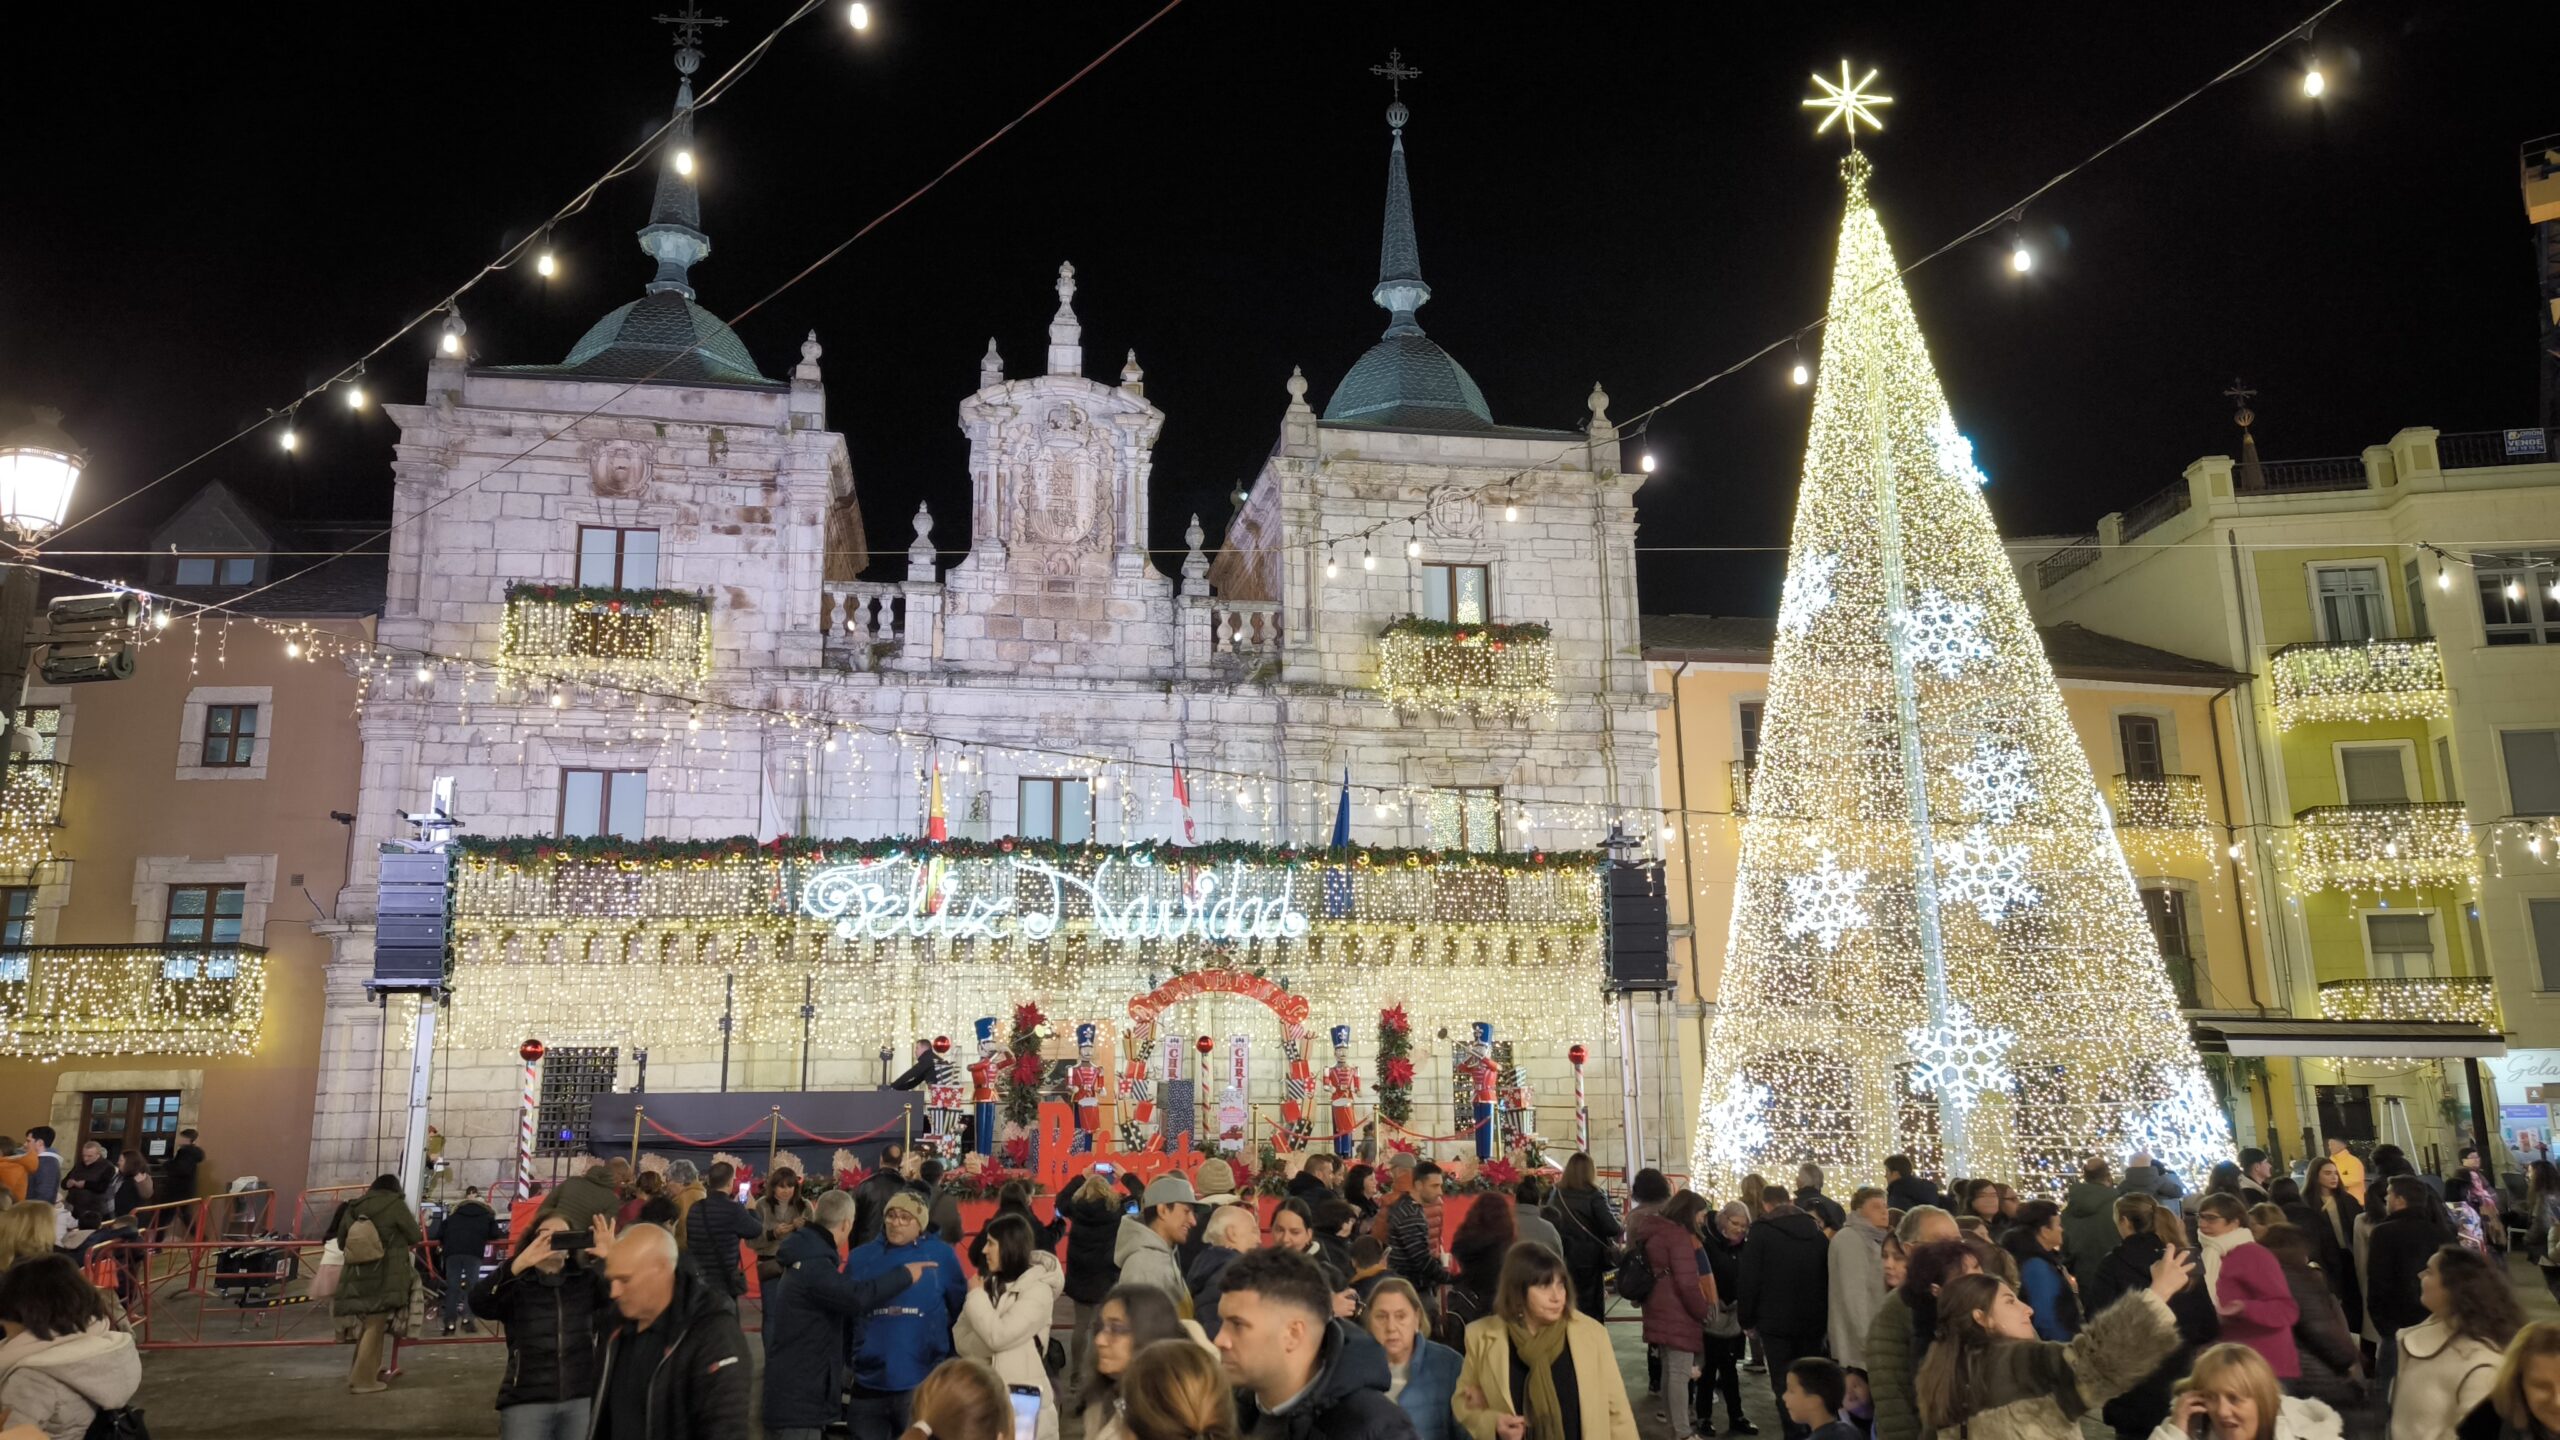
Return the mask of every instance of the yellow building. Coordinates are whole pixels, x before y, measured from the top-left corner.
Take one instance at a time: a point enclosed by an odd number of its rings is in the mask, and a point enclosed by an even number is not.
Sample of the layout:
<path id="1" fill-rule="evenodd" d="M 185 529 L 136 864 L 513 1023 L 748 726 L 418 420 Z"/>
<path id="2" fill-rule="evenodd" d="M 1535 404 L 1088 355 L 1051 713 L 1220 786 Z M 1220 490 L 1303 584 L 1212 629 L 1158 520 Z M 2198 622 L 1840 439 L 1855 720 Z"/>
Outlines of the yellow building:
<path id="1" fill-rule="evenodd" d="M 2230 840 L 2248 821 L 2234 774 L 2237 739 L 2231 695 L 2248 678 L 2222 665 L 2131 642 L 2075 623 L 2046 627 L 2044 643 L 2093 772 L 2107 788 L 2126 853 L 2184 1008 L 2195 1017 L 2260 1016 L 2269 1007 L 2264 944 Z M 1747 810 L 1774 625 L 1770 619 L 1673 615 L 1644 618 L 1644 653 L 1654 690 L 1668 699 L 1657 711 L 1663 769 L 1662 804 L 1687 816 L 1662 836 L 1673 925 L 1672 958 L 1683 1018 L 1678 1076 L 1663 1076 L 1668 1094 L 1694 1098 L 1731 915 L 1740 823 Z M 2268 1127 L 2267 1095 L 2259 1066 L 2212 1063 L 2245 1144 Z"/>
<path id="2" fill-rule="evenodd" d="M 2302 1025 L 2289 1045 L 2270 1044 L 2287 1153 L 2301 1155 L 2322 1135 L 2402 1144 L 2424 1170 L 2446 1169 L 2477 1105 L 2498 1125 L 2549 1134 L 2540 1088 L 2560 1074 L 2560 829 L 2560 468 L 2543 429 L 2451 435 L 2408 428 L 2357 456 L 2261 463 L 2243 413 L 2243 456 L 2198 459 L 2175 485 L 2031 565 L 2028 598 L 2041 623 L 2083 621 L 2250 674 L 2234 695 L 2242 718 L 2234 780 L 2263 821 L 2245 835 L 2255 903 L 2265 910 L 2276 1005 L 2303 1022 L 2364 1022 L 2365 1033 Z"/>
<path id="3" fill-rule="evenodd" d="M 361 650 L 381 604 L 382 559 L 353 557 L 243 600 L 303 564 L 272 552 L 335 547 L 328 536 L 282 537 L 219 482 L 202 490 L 148 537 L 149 562 L 128 581 L 185 601 L 242 605 L 242 618 L 181 619 L 148 635 L 129 680 L 28 689 L 28 720 L 41 734 L 36 754 L 9 766 L 0 821 L 0 1130 L 50 1123 L 66 1156 L 94 1138 L 113 1151 L 138 1147 L 158 1170 L 183 1126 L 202 1131 L 205 1192 L 252 1174 L 278 1192 L 278 1220 L 288 1218 L 308 1165 L 327 942 L 314 937 L 345 881 L 349 831 L 331 812 L 353 812 L 358 778 L 357 681 L 332 653 L 342 640 Z"/>

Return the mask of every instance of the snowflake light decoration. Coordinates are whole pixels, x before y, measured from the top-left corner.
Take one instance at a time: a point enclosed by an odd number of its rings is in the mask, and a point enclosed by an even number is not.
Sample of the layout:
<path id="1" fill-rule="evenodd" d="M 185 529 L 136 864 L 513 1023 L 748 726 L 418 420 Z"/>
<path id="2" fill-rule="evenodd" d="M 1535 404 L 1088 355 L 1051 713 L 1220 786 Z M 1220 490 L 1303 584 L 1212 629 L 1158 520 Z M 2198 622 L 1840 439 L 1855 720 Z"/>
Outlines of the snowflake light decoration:
<path id="1" fill-rule="evenodd" d="M 1985 825 L 1976 824 L 1957 839 L 1934 842 L 1941 896 L 1953 904 L 1970 904 L 1985 923 L 2000 924 L 2011 912 L 2032 908 L 2041 900 L 2041 892 L 2028 878 L 2028 847 L 2022 843 L 2000 843 Z"/>
<path id="2" fill-rule="evenodd" d="M 2163 1063 L 2157 1070 L 2167 1092 L 2162 1099 L 2129 1117 L 2126 1149 L 2147 1153 L 2167 1169 L 2190 1176 L 2201 1175 L 2230 1153 L 2233 1142 L 2228 1120 L 2200 1064 Z"/>
<path id="3" fill-rule="evenodd" d="M 1830 582 L 1842 563 L 1842 556 L 1836 553 L 1804 555 L 1791 569 L 1784 580 L 1776 625 L 1781 633 L 1798 634 L 1808 631 L 1817 615 L 1829 606 L 1835 597 Z"/>
<path id="4" fill-rule="evenodd" d="M 1951 771 L 1963 786 L 1966 807 L 1984 822 L 2007 825 L 2037 793 L 2029 774 L 2031 754 L 2025 747 L 1988 736 L 1977 737 L 1972 757 L 1953 766 Z"/>
<path id="5" fill-rule="evenodd" d="M 1976 460 L 1972 442 L 1959 431 L 1951 411 L 1942 408 L 1929 432 L 1940 471 L 1950 478 L 1968 482 L 1977 488 L 1988 487 L 1989 479 Z"/>
<path id="6" fill-rule="evenodd" d="M 2009 1088 L 2014 1078 L 2006 1065 L 2005 1054 L 2016 1042 L 2015 1032 L 2003 1026 L 1978 1026 L 1962 1002 L 1949 1002 L 1945 1025 L 1919 1025 L 1905 1031 L 1906 1045 L 1915 1064 L 1908 1081 L 1912 1094 L 1936 1094 L 1960 1111 L 1969 1110 L 1980 1097 Z"/>
<path id="7" fill-rule="evenodd" d="M 1981 604 L 1957 600 L 1938 589 L 1924 589 L 1915 602 L 1895 616 L 1896 641 L 1904 658 L 1916 668 L 1933 668 L 1944 678 L 1958 677 L 1969 663 L 1993 658 L 1994 649 L 1981 632 L 1985 611 Z"/>
<path id="8" fill-rule="evenodd" d="M 1789 912 L 1782 928 L 1786 938 L 1816 937 L 1826 951 L 1835 950 L 1844 933 L 1867 926 L 1870 918 L 1858 898 L 1866 883 L 1867 871 L 1840 869 L 1834 852 L 1825 850 L 1815 870 L 1786 877 L 1785 885 Z"/>
<path id="9" fill-rule="evenodd" d="M 1705 1108 L 1700 1118 L 1708 1134 L 1706 1157 L 1710 1162 L 1738 1166 L 1767 1147 L 1773 1134 L 1769 1118 L 1775 1100 L 1771 1086 L 1751 1081 L 1738 1072 L 1729 1079 L 1719 1098 Z"/>

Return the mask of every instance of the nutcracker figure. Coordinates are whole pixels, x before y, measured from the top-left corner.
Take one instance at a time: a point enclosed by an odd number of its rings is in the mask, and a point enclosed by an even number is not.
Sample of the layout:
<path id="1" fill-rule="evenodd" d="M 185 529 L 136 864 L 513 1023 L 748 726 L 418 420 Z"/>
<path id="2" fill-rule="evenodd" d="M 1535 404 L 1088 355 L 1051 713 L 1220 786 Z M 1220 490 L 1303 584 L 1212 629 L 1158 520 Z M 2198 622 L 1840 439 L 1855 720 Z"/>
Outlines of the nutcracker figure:
<path id="1" fill-rule="evenodd" d="M 1306 1055 L 1306 1030 L 1302 1023 L 1285 1024 L 1280 1038 L 1284 1065 L 1284 1080 L 1280 1124 L 1270 1134 L 1276 1153 L 1293 1153 L 1304 1148 L 1312 1129 L 1306 1113 L 1312 1090 L 1311 1068 Z"/>
<path id="2" fill-rule="evenodd" d="M 1221 1092 L 1217 1114 L 1219 1150 L 1230 1155 L 1239 1154 L 1243 1149 L 1249 1127 L 1250 1116 L 1248 1096 L 1250 1036 L 1236 1033 L 1230 1040 L 1230 1071 L 1227 1087 Z"/>
<path id="3" fill-rule="evenodd" d="M 1473 1093 L 1472 1115 L 1476 1153 L 1479 1162 L 1491 1160 L 1497 1151 L 1494 1117 L 1498 1088 L 1498 1073 L 1492 1053 L 1492 1024 L 1477 1021 L 1471 1026 L 1472 1041 L 1468 1047 L 1467 1082 Z"/>
<path id="4" fill-rule="evenodd" d="M 927 1094 L 928 1149 L 947 1159 L 956 1156 L 962 1101 L 962 1072 L 958 1061 L 952 1054 L 952 1042 L 948 1036 L 936 1036 L 931 1042 L 933 1071 Z"/>
<path id="5" fill-rule="evenodd" d="M 974 1110 L 974 1152 L 983 1156 L 992 1154 L 997 1125 L 997 1096 L 996 1079 L 1000 1066 L 995 1017 L 981 1017 L 974 1023 L 979 1058 L 966 1067 L 971 1081 Z"/>
<path id="6" fill-rule="evenodd" d="M 1087 1021 L 1078 1025 L 1075 1033 L 1078 1059 L 1069 1072 L 1069 1087 L 1076 1114 L 1076 1135 L 1073 1148 L 1076 1153 L 1089 1153 L 1097 1147 L 1100 1118 L 1100 1099 L 1105 1074 L 1094 1058 L 1099 1027 Z"/>
<path id="7" fill-rule="evenodd" d="M 1523 1147 L 1533 1138 L 1534 1122 L 1529 1089 L 1524 1068 L 1517 1064 L 1512 1041 L 1496 1042 L 1493 1048 L 1497 1077 L 1502 1152 L 1506 1154 Z"/>
<path id="8" fill-rule="evenodd" d="M 1329 1090 L 1334 1153 L 1347 1158 L 1354 1153 L 1357 1126 L 1356 1104 L 1361 1084 L 1360 1072 L 1350 1061 L 1351 1026 L 1335 1025 L 1330 1031 L 1335 1053 L 1335 1063 L 1324 1075 Z"/>

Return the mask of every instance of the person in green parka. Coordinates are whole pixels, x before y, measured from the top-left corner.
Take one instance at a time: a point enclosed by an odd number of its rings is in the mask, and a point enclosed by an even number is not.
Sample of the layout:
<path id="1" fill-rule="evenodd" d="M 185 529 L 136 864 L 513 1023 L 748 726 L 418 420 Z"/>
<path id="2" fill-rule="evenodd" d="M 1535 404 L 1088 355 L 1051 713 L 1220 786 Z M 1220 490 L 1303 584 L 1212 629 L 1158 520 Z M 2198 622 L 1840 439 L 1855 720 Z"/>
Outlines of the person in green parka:
<path id="1" fill-rule="evenodd" d="M 359 1197 L 345 1206 L 334 1220 L 328 1237 L 347 1252 L 331 1312 L 340 1339 L 356 1344 L 349 1375 L 351 1393 L 376 1393 L 390 1388 L 380 1375 L 386 1335 L 406 1335 L 417 1276 L 413 1252 L 424 1238 L 398 1175 L 383 1174 Z M 364 1243 L 364 1225 L 368 1224 L 373 1244 Z"/>

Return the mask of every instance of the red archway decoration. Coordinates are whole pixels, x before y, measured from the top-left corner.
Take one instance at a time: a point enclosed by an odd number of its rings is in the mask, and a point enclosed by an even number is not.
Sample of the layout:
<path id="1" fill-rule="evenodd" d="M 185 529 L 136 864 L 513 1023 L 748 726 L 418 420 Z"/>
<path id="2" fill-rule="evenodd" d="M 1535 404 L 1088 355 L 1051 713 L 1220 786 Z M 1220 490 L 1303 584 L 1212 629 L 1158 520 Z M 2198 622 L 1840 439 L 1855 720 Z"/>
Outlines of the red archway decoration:
<path id="1" fill-rule="evenodd" d="M 1143 1126 L 1153 1118 L 1154 1102 L 1147 1071 L 1154 1045 L 1157 1022 L 1163 1011 L 1179 1001 L 1205 994 L 1233 994 L 1255 999 L 1271 1009 L 1283 1024 L 1283 1049 L 1288 1060 L 1287 1097 L 1283 1104 L 1284 1130 L 1293 1133 L 1303 1125 L 1303 1103 L 1310 1084 L 1303 1052 L 1305 1026 L 1310 1007 L 1306 998 L 1263 976 L 1227 969 L 1205 969 L 1176 975 L 1149 993 L 1133 998 L 1129 1004 L 1131 1056 L 1124 1070 L 1119 1093 L 1132 1103 L 1134 1122 Z"/>

